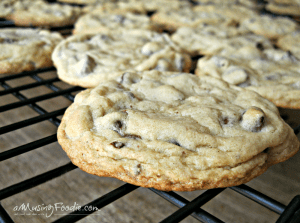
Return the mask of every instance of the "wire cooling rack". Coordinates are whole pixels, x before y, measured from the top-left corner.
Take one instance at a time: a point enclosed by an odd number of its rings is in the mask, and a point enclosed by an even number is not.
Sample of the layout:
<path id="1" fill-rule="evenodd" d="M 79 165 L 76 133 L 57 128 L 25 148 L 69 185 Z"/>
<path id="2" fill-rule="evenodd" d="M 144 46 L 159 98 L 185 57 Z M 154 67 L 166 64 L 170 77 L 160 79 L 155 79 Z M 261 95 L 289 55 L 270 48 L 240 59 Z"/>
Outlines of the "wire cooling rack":
<path id="1" fill-rule="evenodd" d="M 14 97 L 17 101 L 9 103 L 0 106 L 0 114 L 14 111 L 24 107 L 28 107 L 40 115 L 32 117 L 0 127 L 0 136 L 15 131 L 46 121 L 57 127 L 61 124 L 59 117 L 63 114 L 67 107 L 61 108 L 54 107 L 53 111 L 48 111 L 38 104 L 41 102 L 46 101 L 54 98 L 63 97 L 71 103 L 74 99 L 74 95 L 83 88 L 70 86 L 62 89 L 55 84 L 61 81 L 56 76 L 51 78 L 41 78 L 42 74 L 56 71 L 55 67 L 50 67 L 33 71 L 10 75 L 5 75 L 0 78 L 0 86 L 4 89 L 0 91 L 0 103 L 1 97 L 10 96 Z M 223 221 L 211 214 L 201 208 L 203 206 L 225 190 L 230 190 L 252 200 L 262 206 L 279 215 L 276 223 L 300 223 L 300 194 L 294 197 L 287 206 L 268 196 L 246 185 L 240 185 L 240 186 L 207 190 L 203 193 L 192 200 L 188 200 L 177 193 L 160 191 L 152 188 L 144 189 L 156 194 L 178 207 L 178 210 L 166 217 L 160 222 L 179 222 L 189 216 L 191 216 L 201 222 L 208 223 L 222 223 Z M 4 222 L 9 223 L 14 222 L 6 209 L 1 205 L 1 201 L 43 184 L 62 175 L 66 174 L 71 171 L 78 168 L 70 162 L 20 182 L 4 188 L 0 190 L 0 223 Z M 0 152 L 0 163 L 57 141 L 56 133 L 10 149 Z M 92 201 L 82 206 L 99 208 L 101 209 L 135 190 L 140 187 L 126 183 Z M 75 222 L 95 212 L 95 210 L 90 210 L 80 209 L 66 214 L 53 222 Z M 51 92 L 28 98 L 21 92 L 27 90 L 34 89 L 43 86 L 48 88 Z M 54 31 L 61 31 L 65 36 L 71 33 L 72 26 L 62 27 L 51 29 Z M 0 27 L 15 27 L 12 21 L 0 20 Z M 24 77 L 31 79 L 31 83 L 21 84 Z M 21 83 L 17 86 L 12 86 L 9 84 L 11 80 Z M 293 129 L 297 135 L 300 131 L 300 126 Z M 245 212 L 248 211 L 245 206 Z M 2 174 L 0 169 L 0 176 Z"/>
<path id="2" fill-rule="evenodd" d="M 4 126 L 0 128 L 0 135 L 13 131 L 47 120 L 58 128 L 60 121 L 57 117 L 63 114 L 66 108 L 59 109 L 48 112 L 37 104 L 38 102 L 61 96 L 72 102 L 74 98 L 73 93 L 83 89 L 79 87 L 72 87 L 65 89 L 61 89 L 53 84 L 59 81 L 57 77 L 45 80 L 39 77 L 38 74 L 51 71 L 55 71 L 53 67 L 7 76 L 0 78 L 0 85 L 5 89 L 0 92 L 0 96 L 12 95 L 20 101 L 18 101 L 0 106 L 0 113 L 19 108 L 23 106 L 28 106 L 40 115 L 38 116 Z M 178 222 L 190 215 L 201 222 L 212 223 L 219 223 L 224 222 L 200 208 L 216 196 L 224 191 L 226 188 L 212 189 L 206 191 L 191 201 L 186 200 L 186 199 L 174 192 L 165 192 L 150 188 L 150 190 L 178 207 L 178 210 L 160 222 Z M 245 185 L 228 188 L 254 201 L 279 215 L 279 217 L 276 223 L 293 223 L 300 222 L 300 196 L 295 196 L 290 203 L 286 206 L 275 200 Z M 68 163 L 57 168 L 21 182 L 0 190 L 0 200 L 2 200 L 49 181 L 77 168 L 72 163 Z M 49 144 L 57 141 L 56 134 L 54 134 L 0 153 L 0 162 Z M 129 184 L 124 185 L 85 205 L 96 207 L 100 209 L 138 188 L 139 187 Z M 73 222 L 77 221 L 94 211 L 82 210 L 69 213 L 54 222 Z M 32 98 L 28 98 L 21 94 L 20 91 L 27 90 L 38 86 L 45 86 L 54 92 L 45 94 Z M 10 80 L 20 79 L 24 77 L 30 77 L 35 82 L 16 87 L 12 87 L 6 83 Z M 0 204 L 0 222 L 13 222 L 4 208 Z M 297 135 L 300 130 L 300 125 L 294 130 Z"/>

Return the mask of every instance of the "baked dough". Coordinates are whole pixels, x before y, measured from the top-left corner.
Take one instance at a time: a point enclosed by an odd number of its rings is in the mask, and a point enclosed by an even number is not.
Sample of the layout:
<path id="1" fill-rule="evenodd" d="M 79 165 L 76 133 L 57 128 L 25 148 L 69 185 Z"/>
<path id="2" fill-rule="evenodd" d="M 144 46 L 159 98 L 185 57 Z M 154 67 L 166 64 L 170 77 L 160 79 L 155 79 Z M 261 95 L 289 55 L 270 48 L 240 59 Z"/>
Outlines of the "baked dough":
<path id="1" fill-rule="evenodd" d="M 300 109 L 300 61 L 289 52 L 278 49 L 270 49 L 260 50 L 257 48 L 249 47 L 245 47 L 233 52 L 229 52 L 217 55 L 203 57 L 198 62 L 196 72 L 197 75 L 208 75 L 223 79 L 229 83 L 252 90 L 256 91 L 264 97 L 270 100 L 279 107 L 296 109 Z"/>
<path id="2" fill-rule="evenodd" d="M 72 85 L 78 85 L 84 87 L 95 87 L 100 83 L 114 78 L 120 75 L 126 71 L 142 71 L 155 69 L 162 71 L 178 71 L 189 72 L 191 65 L 191 60 L 190 56 L 184 53 L 183 50 L 174 43 L 167 34 L 161 34 L 153 31 L 137 29 L 139 30 L 122 30 L 111 31 L 104 34 L 94 34 L 78 35 L 72 36 L 61 42 L 55 49 L 52 55 L 52 58 L 57 69 L 58 76 L 64 81 Z"/>
<path id="3" fill-rule="evenodd" d="M 86 172 L 100 176 L 114 177 L 129 183 L 145 187 L 151 187 L 161 190 L 190 191 L 194 190 L 233 186 L 245 183 L 266 171 L 269 166 L 287 159 L 296 153 L 299 148 L 299 142 L 293 131 L 281 118 L 275 105 L 254 92 L 230 85 L 218 79 L 210 77 L 199 77 L 186 73 L 149 71 L 138 73 L 125 72 L 117 81 L 105 82 L 92 89 L 85 90 L 77 95 L 74 102 L 67 110 L 58 129 L 58 141 L 72 161 L 76 165 Z"/>
<path id="4" fill-rule="evenodd" d="M 57 32 L 51 32 L 47 30 L 42 30 L 26 28 L 9 28 L 5 29 L 0 29 L 0 73 L 8 73 L 6 74 L 16 73 L 33 70 L 44 67 L 49 67 L 53 65 L 51 58 L 51 55 L 55 47 L 64 38 Z"/>

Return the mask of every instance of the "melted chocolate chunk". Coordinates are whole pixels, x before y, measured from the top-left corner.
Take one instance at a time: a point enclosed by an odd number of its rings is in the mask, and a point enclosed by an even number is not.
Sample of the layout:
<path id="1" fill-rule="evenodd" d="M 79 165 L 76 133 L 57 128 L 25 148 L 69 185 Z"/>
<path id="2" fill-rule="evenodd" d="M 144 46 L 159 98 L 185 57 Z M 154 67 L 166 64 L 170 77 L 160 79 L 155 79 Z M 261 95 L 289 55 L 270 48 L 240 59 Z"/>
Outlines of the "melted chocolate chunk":
<path id="1" fill-rule="evenodd" d="M 141 173 L 142 169 L 142 168 L 141 164 L 137 164 L 137 165 L 135 169 L 135 175 L 139 175 Z"/>
<path id="2" fill-rule="evenodd" d="M 269 147 L 267 148 L 264 150 L 263 149 L 263 153 L 269 153 L 267 152 L 271 149 Z"/>
<path id="3" fill-rule="evenodd" d="M 123 92 L 128 95 L 130 99 L 135 99 L 136 98 L 134 94 L 131 92 Z"/>
<path id="4" fill-rule="evenodd" d="M 265 118 L 262 116 L 261 118 L 260 116 L 259 122 L 258 120 L 259 126 L 258 125 L 259 130 L 260 130 L 262 126 L 263 126 L 265 122 Z"/>
<path id="5" fill-rule="evenodd" d="M 136 139 L 141 139 L 141 136 L 128 134 L 125 134 L 124 137 L 127 138 L 133 139 L 138 140 Z"/>
<path id="6" fill-rule="evenodd" d="M 122 84 L 131 84 L 138 83 L 140 80 L 140 76 L 139 78 L 136 74 L 128 72 L 124 72 L 126 73 L 123 73 L 121 77 L 119 82 Z"/>
<path id="7" fill-rule="evenodd" d="M 111 145 L 114 146 L 114 147 L 119 149 L 125 146 L 125 144 L 121 142 L 119 142 L 115 141 L 117 142 L 112 142 Z"/>
<path id="8" fill-rule="evenodd" d="M 264 50 L 264 47 L 262 43 L 257 43 L 256 46 L 256 48 L 262 51 Z"/>
<path id="9" fill-rule="evenodd" d="M 265 121 L 265 114 L 262 109 L 254 106 L 248 109 L 247 110 L 247 111 L 242 114 L 241 121 L 242 127 L 246 130 L 253 132 L 257 132 L 261 130 L 264 125 Z"/>
<path id="10" fill-rule="evenodd" d="M 270 76 L 266 76 L 265 79 L 268 80 L 274 80 L 278 79 L 278 75 L 268 75 Z"/>
<path id="11" fill-rule="evenodd" d="M 118 121 L 115 122 L 114 127 L 118 129 L 121 129 L 122 127 L 122 122 L 118 120 Z"/>
<path id="12" fill-rule="evenodd" d="M 109 39 L 108 35 L 102 34 L 100 35 L 102 40 L 108 40 Z"/>
<path id="13" fill-rule="evenodd" d="M 80 65 L 81 65 L 80 74 L 88 74 L 92 73 L 95 67 L 96 67 L 96 63 L 94 59 L 90 56 L 88 55 L 87 54 L 84 58 L 79 61 Z"/>
<path id="14" fill-rule="evenodd" d="M 228 124 L 229 121 L 227 117 L 226 116 L 223 120 L 223 124 Z"/>
<path id="15" fill-rule="evenodd" d="M 243 88 L 246 87 L 250 86 L 252 85 L 248 82 L 245 82 L 243 83 L 236 85 Z"/>
<path id="16" fill-rule="evenodd" d="M 147 17 L 148 15 L 149 17 L 156 13 L 156 11 L 148 11 L 147 13 Z"/>
<path id="17" fill-rule="evenodd" d="M 122 135 L 121 132 L 121 130 L 123 126 L 122 122 L 118 120 L 119 121 L 116 121 L 113 125 L 113 130 L 118 133 Z"/>
<path id="18" fill-rule="evenodd" d="M 178 146 L 182 146 L 174 139 L 170 140 L 169 142 Z"/>
<path id="19" fill-rule="evenodd" d="M 14 39 L 8 38 L 4 38 L 2 41 L 2 43 L 7 43 L 9 44 L 14 43 L 19 41 Z"/>

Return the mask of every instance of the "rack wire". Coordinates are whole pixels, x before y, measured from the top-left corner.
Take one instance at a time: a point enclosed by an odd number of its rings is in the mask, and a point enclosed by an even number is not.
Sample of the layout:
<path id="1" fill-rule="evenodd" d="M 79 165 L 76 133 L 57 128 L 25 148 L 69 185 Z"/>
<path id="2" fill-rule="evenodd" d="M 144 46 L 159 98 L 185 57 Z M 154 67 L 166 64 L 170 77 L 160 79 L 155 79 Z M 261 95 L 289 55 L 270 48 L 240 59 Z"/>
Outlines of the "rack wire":
<path id="1" fill-rule="evenodd" d="M 52 67 L 29 72 L 26 72 L 18 74 L 7 76 L 0 78 L 0 84 L 5 90 L 0 91 L 0 96 L 11 94 L 15 96 L 20 101 L 0 106 L 0 112 L 8 111 L 23 106 L 28 106 L 41 115 L 5 126 L 0 128 L 0 134 L 4 134 L 46 120 L 58 127 L 60 122 L 57 117 L 63 114 L 66 108 L 59 109 L 51 112 L 47 112 L 42 108 L 36 104 L 37 102 L 59 96 L 63 96 L 73 102 L 74 96 L 70 94 L 83 89 L 79 87 L 72 87 L 62 90 L 52 84 L 59 80 L 55 78 L 44 80 L 36 74 L 56 70 Z M 155 193 L 164 198 L 179 208 L 178 210 L 161 222 L 178 222 L 190 215 L 201 222 L 214 223 L 221 223 L 222 221 L 200 208 L 202 206 L 226 189 L 225 188 L 208 190 L 193 200 L 189 201 L 173 192 L 169 192 L 159 191 L 151 188 L 150 190 Z M 229 188 L 243 195 L 276 213 L 281 215 L 276 223 L 291 222 L 296 222 L 299 220 L 300 204 L 300 195 L 297 196 L 286 206 L 275 200 L 245 185 L 238 186 Z M 29 179 L 0 190 L 0 200 L 4 199 L 46 182 L 62 175 L 77 168 L 71 162 L 55 169 Z M 56 134 L 52 135 L 0 153 L 0 161 L 3 161 L 57 141 Z M 85 206 L 92 205 L 100 209 L 138 188 L 136 185 L 125 184 L 124 185 L 93 201 Z M 55 92 L 32 98 L 27 98 L 19 92 L 22 90 L 29 89 L 40 85 L 44 85 Z M 56 222 L 74 222 L 93 212 L 91 211 L 75 211 L 55 221 Z M 6 81 L 23 77 L 28 76 L 35 80 L 35 83 L 14 87 L 9 86 Z M 0 222 L 13 222 L 3 207 L 0 205 Z M 299 133 L 299 125 L 294 131 Z"/>
<path id="2" fill-rule="evenodd" d="M 48 112 L 36 103 L 61 96 L 73 103 L 75 93 L 84 89 L 80 87 L 69 87 L 63 90 L 54 84 L 60 81 L 57 77 L 46 79 L 41 78 L 38 74 L 57 70 L 53 67 L 49 67 L 33 71 L 10 75 L 6 75 L 0 78 L 0 85 L 4 90 L 0 91 L 0 96 L 11 95 L 15 97 L 18 101 L 0 106 L 0 113 L 17 109 L 23 106 L 28 106 L 40 115 L 0 127 L 0 135 L 2 135 L 46 120 L 50 122 L 55 126 L 58 127 L 60 123 L 59 116 L 63 115 L 66 108 L 56 109 L 54 111 Z M 204 210 L 200 208 L 225 190 L 231 190 L 248 198 L 279 215 L 276 223 L 293 223 L 300 222 L 300 194 L 294 197 L 287 206 L 264 194 L 246 185 L 241 185 L 229 188 L 220 188 L 208 190 L 190 201 L 174 192 L 169 192 L 161 191 L 151 188 L 145 189 L 157 194 L 177 207 L 179 209 L 160 222 L 167 223 L 178 222 L 184 219 L 189 215 L 201 222 L 208 223 L 222 223 L 223 221 Z M 0 223 L 9 223 L 14 222 L 5 209 L 1 204 L 1 200 L 3 200 L 49 181 L 78 168 L 70 162 L 54 169 L 7 187 L 0 190 Z M 0 162 L 4 161 L 57 141 L 56 133 L 0 153 Z M 82 206 L 92 206 L 100 209 L 128 194 L 140 187 L 126 183 L 125 184 L 88 203 Z M 93 213 L 96 210 L 84 210 L 82 209 L 69 213 L 53 222 L 59 223 L 66 222 L 75 222 Z M 45 86 L 53 92 L 30 98 L 28 98 L 20 92 L 24 90 L 32 89 L 39 86 Z M 7 83 L 11 80 L 17 80 L 27 76 L 35 82 L 29 84 L 13 87 Z M 10 21 L 0 20 L 0 27 L 14 27 L 14 24 Z M 59 31 L 70 30 L 72 27 L 65 27 L 55 28 Z M 294 128 L 295 134 L 299 134 L 300 129 L 300 125 Z"/>

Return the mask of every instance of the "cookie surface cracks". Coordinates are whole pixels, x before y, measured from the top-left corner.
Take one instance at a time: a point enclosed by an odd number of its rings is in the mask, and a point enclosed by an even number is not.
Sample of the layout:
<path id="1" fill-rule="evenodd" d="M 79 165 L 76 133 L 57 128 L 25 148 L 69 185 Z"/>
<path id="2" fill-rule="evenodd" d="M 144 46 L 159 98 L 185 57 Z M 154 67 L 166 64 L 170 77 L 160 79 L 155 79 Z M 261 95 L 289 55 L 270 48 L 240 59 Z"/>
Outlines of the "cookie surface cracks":
<path id="1" fill-rule="evenodd" d="M 191 60 L 189 55 L 185 54 L 181 48 L 171 41 L 170 37 L 166 34 L 160 34 L 156 32 L 147 30 L 123 30 L 121 31 L 112 31 L 105 34 L 85 35 L 76 35 L 69 38 L 59 44 L 56 48 L 52 55 L 54 63 L 58 70 L 58 74 L 61 79 L 68 83 L 85 87 L 95 87 L 100 83 L 114 78 L 127 71 L 143 71 L 148 70 L 171 71 L 181 71 L 188 72 L 191 65 Z"/>
<path id="2" fill-rule="evenodd" d="M 231 86 L 222 81 L 208 77 L 199 78 L 193 75 L 185 73 L 163 73 L 156 71 L 147 71 L 141 75 L 136 73 L 126 73 L 121 76 L 118 81 L 112 81 L 101 84 L 95 88 L 81 92 L 67 111 L 58 130 L 58 140 L 74 164 L 79 166 L 83 170 L 96 175 L 114 177 L 127 182 L 146 187 L 152 187 L 163 190 L 191 190 L 230 186 L 244 183 L 261 174 L 271 165 L 285 160 L 297 152 L 299 143 L 289 126 L 282 121 L 275 106 L 271 103 L 254 92 Z M 269 152 L 264 152 L 267 147 Z"/>
<path id="3" fill-rule="evenodd" d="M 51 32 L 47 30 L 41 30 L 26 28 L 15 28 L 11 29 L 9 28 L 7 29 L 1 29 L 0 34 L 0 73 L 16 73 L 24 71 L 28 71 L 44 67 L 49 67 L 53 65 L 51 58 L 51 55 L 55 47 L 64 38 L 57 32 Z"/>
<path id="4" fill-rule="evenodd" d="M 300 109 L 300 61 L 289 51 L 285 51 L 278 49 L 266 49 L 262 50 L 249 46 L 247 46 L 233 52 L 225 52 L 212 56 L 205 56 L 198 61 L 196 72 L 197 75 L 207 75 L 220 78 L 231 84 L 237 85 L 257 92 L 280 107 L 295 109 Z"/>

